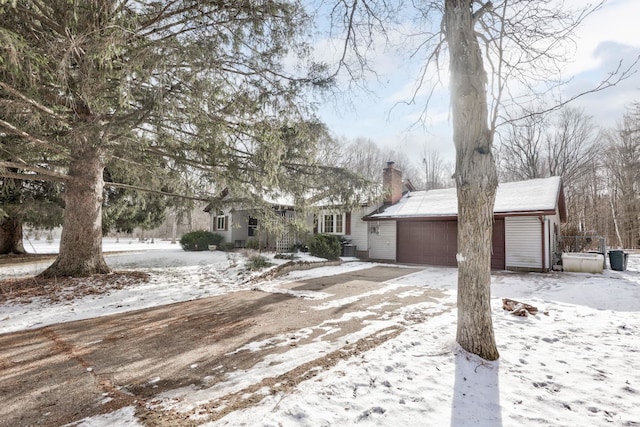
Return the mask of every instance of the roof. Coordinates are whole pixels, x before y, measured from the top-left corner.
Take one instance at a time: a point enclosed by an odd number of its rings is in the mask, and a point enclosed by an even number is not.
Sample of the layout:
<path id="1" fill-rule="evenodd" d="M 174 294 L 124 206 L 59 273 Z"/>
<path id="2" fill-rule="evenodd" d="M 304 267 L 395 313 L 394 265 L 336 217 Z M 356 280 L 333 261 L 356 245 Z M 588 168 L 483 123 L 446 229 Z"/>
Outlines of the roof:
<path id="1" fill-rule="evenodd" d="M 495 214 L 550 213 L 559 209 L 562 221 L 566 216 L 561 177 L 546 178 L 498 184 L 494 209 Z M 400 201 L 370 215 L 366 218 L 370 220 L 428 217 L 457 217 L 457 194 L 455 188 L 410 192 L 404 195 Z"/>
<path id="2" fill-rule="evenodd" d="M 296 197 L 290 193 L 280 192 L 276 190 L 269 191 L 263 190 L 262 196 L 254 196 L 241 199 L 235 199 L 231 200 L 232 205 L 235 209 L 246 210 L 255 209 L 260 202 L 267 205 L 280 209 L 284 208 L 289 209 L 294 209 L 304 203 L 308 203 L 311 206 L 318 208 L 335 208 L 344 206 L 344 202 L 332 200 L 329 193 L 333 190 L 329 190 L 315 194 L 308 192 L 305 199 L 296 201 Z M 367 199 L 375 196 L 368 195 L 363 191 L 356 191 L 355 197 L 362 197 L 361 205 L 368 205 Z M 226 187 L 217 198 L 218 203 L 226 200 L 229 203 L 230 192 Z M 209 203 L 203 210 L 210 213 L 213 208 L 213 203 Z"/>
<path id="3" fill-rule="evenodd" d="M 278 208 L 293 208 L 295 205 L 295 199 L 293 195 L 274 192 L 265 192 L 262 198 L 262 202 Z M 225 199 L 229 196 L 229 189 L 225 187 L 218 197 L 218 200 L 221 201 Z M 251 202 L 244 200 L 238 202 L 242 209 L 250 209 L 256 206 L 246 206 L 242 207 L 242 205 L 246 205 Z M 206 212 L 210 212 L 213 208 L 214 204 L 210 203 L 203 209 Z"/>

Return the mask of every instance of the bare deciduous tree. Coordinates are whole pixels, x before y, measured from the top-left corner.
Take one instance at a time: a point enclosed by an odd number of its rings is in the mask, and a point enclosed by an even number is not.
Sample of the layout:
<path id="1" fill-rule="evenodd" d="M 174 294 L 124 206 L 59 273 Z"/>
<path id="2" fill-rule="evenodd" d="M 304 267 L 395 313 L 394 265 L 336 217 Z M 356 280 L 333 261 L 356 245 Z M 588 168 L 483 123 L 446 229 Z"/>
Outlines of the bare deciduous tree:
<path id="1" fill-rule="evenodd" d="M 624 116 L 621 122 L 616 129 L 606 134 L 607 145 L 605 149 L 604 163 L 607 172 L 613 220 L 616 225 L 616 232 L 619 246 L 630 248 L 640 247 L 640 104 L 635 104 Z"/>
<path id="2" fill-rule="evenodd" d="M 439 151 L 431 149 L 427 150 L 425 146 L 423 153 L 423 158 L 422 162 L 425 173 L 425 182 L 424 189 L 427 190 L 453 187 L 452 186 L 456 184 L 452 182 L 451 177 L 453 174 L 451 165 L 443 159 Z"/>
<path id="3" fill-rule="evenodd" d="M 533 115 L 525 117 L 522 121 L 511 122 L 504 130 L 504 135 L 498 152 L 499 164 L 499 172 L 502 181 L 513 181 L 539 178 L 545 176 L 544 157 L 544 138 L 545 126 L 543 116 Z"/>
<path id="4" fill-rule="evenodd" d="M 546 154 L 545 164 L 546 176 L 561 176 L 569 188 L 574 183 L 581 181 L 583 177 L 589 173 L 590 167 L 596 156 L 598 147 L 596 145 L 597 129 L 593 122 L 593 118 L 580 109 L 566 107 L 561 109 L 559 117 L 551 125 L 552 133 L 546 137 L 544 153 Z"/>
<path id="5" fill-rule="evenodd" d="M 598 147 L 596 143 L 598 134 L 592 118 L 581 109 L 564 107 L 558 111 L 543 115 L 529 115 L 520 121 L 509 122 L 505 127 L 499 150 L 500 175 L 505 181 L 558 176 L 562 177 L 567 198 L 567 208 L 574 222 L 568 225 L 582 231 L 588 228 L 587 223 L 593 223 L 593 218 L 586 218 L 589 211 L 585 208 L 592 203 L 593 190 L 590 185 L 596 177 Z"/>
<path id="6" fill-rule="evenodd" d="M 458 196 L 458 310 L 457 341 L 463 348 L 484 358 L 492 360 L 498 358 L 491 319 L 490 298 L 490 258 L 494 200 L 498 180 L 492 149 L 496 127 L 507 120 L 504 114 L 505 106 L 529 103 L 552 92 L 561 82 L 550 78 L 558 75 L 560 63 L 568 57 L 566 49 L 576 27 L 601 5 L 587 5 L 577 10 L 564 9 L 563 4 L 552 0 L 541 0 L 533 3 L 523 0 L 482 1 L 474 0 L 446 0 L 410 3 L 416 10 L 416 23 L 424 29 L 415 33 L 412 57 L 422 56 L 425 60 L 414 97 L 410 102 L 416 102 L 420 88 L 432 81 L 430 74 L 440 73 L 448 51 L 453 136 L 456 152 L 455 178 Z M 386 1 L 364 0 L 351 2 L 333 2 L 332 16 L 345 28 L 345 51 L 352 46 L 356 55 L 360 54 L 357 31 L 361 28 L 370 29 L 383 23 L 380 17 L 388 10 Z M 609 75 L 595 90 L 600 90 L 627 76 L 629 69 Z M 550 108 L 554 109 L 566 101 L 561 101 Z M 424 109 L 428 116 L 429 100 Z M 534 111 L 524 115 L 538 114 Z"/>
<path id="7" fill-rule="evenodd" d="M 418 182 L 420 174 L 412 161 L 404 152 L 391 148 L 382 148 L 372 140 L 367 138 L 357 138 L 350 142 L 342 141 L 341 155 L 339 161 L 340 165 L 358 175 L 373 183 L 379 183 L 382 178 L 382 167 L 389 161 L 393 161 L 396 167 L 403 172 L 403 177 L 409 180 L 413 183 Z"/>
<path id="8" fill-rule="evenodd" d="M 640 180 L 640 139 L 638 135 L 640 108 L 635 104 L 629 109 L 616 129 L 598 133 L 591 117 L 582 110 L 566 107 L 549 115 L 529 115 L 524 121 L 510 123 L 504 129 L 500 150 L 500 166 L 502 178 L 506 180 L 526 179 L 551 176 L 561 176 L 564 180 L 569 221 L 564 227 L 564 232 L 574 234 L 595 234 L 607 237 L 610 245 L 634 248 L 639 245 L 639 189 L 637 184 Z"/>
<path id="9" fill-rule="evenodd" d="M 346 146 L 342 149 L 343 155 L 341 161 L 342 165 L 355 173 L 372 182 L 379 182 L 381 179 L 381 171 L 385 161 L 390 160 L 384 158 L 383 154 L 378 145 L 370 139 L 366 138 L 357 138 L 351 142 L 343 141 Z"/>

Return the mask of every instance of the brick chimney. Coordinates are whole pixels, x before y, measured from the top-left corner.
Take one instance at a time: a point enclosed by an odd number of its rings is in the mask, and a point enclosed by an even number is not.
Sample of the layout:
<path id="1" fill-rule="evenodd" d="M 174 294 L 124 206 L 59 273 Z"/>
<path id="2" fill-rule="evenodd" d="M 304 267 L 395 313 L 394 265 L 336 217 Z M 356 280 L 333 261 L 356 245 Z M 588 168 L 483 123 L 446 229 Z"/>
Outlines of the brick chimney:
<path id="1" fill-rule="evenodd" d="M 402 197 L 402 172 L 394 167 L 394 161 L 389 161 L 383 171 L 383 184 L 384 198 L 383 200 L 385 205 L 392 205 L 399 201 Z"/>

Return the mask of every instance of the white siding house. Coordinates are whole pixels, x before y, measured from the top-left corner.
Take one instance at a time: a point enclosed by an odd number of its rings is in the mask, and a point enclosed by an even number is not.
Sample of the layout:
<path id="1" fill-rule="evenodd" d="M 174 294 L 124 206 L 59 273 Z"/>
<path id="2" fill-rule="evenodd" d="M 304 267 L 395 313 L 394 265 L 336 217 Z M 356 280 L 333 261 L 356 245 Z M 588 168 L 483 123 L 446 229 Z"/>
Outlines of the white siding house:
<path id="1" fill-rule="evenodd" d="M 375 237 L 380 241 L 375 246 L 373 256 L 369 253 L 372 235 L 369 224 L 362 219 L 379 208 L 380 204 L 369 200 L 363 200 L 362 205 L 349 211 L 345 206 L 317 203 L 314 207 L 315 214 L 308 214 L 303 218 L 295 218 L 305 224 L 307 231 L 298 235 L 287 233 L 276 236 L 260 233 L 259 239 L 261 246 L 282 251 L 291 248 L 294 244 L 303 243 L 308 234 L 318 233 L 335 235 L 346 240 L 356 255 L 362 258 L 374 258 L 395 261 L 395 230 L 387 225 L 383 226 L 384 233 L 381 238 Z M 227 242 L 235 243 L 235 247 L 243 247 L 252 237 L 248 233 L 251 228 L 251 213 L 256 211 L 250 206 L 235 206 L 222 212 L 214 212 L 212 203 L 204 209 L 211 214 L 211 231 L 222 234 Z M 402 196 L 403 192 L 415 190 L 410 181 L 403 181 L 401 172 L 393 167 L 393 162 L 388 162 L 383 172 L 383 187 L 394 189 L 388 194 L 384 194 L 380 197 L 385 204 L 396 203 Z M 297 208 L 293 198 L 280 195 L 268 202 L 276 212 L 282 212 L 286 221 L 292 220 Z M 229 192 L 225 190 L 221 194 L 219 201 L 221 206 Z M 385 247 L 381 249 L 383 239 Z"/>
<path id="2" fill-rule="evenodd" d="M 327 206 L 317 209 L 315 214 L 304 218 L 308 231 L 297 234 L 286 233 L 277 235 L 259 233 L 259 240 L 262 247 L 285 251 L 304 240 L 311 233 L 333 234 L 344 238 L 351 246 L 344 246 L 361 258 L 391 262 L 448 266 L 457 266 L 457 194 L 455 189 L 440 189 L 417 192 L 410 183 L 403 184 L 401 172 L 395 168 L 393 162 L 388 162 L 383 171 L 383 198 L 380 204 L 361 206 L 349 212 L 339 206 Z M 492 246 L 492 268 L 534 271 L 549 271 L 558 259 L 557 242 L 560 232 L 560 223 L 566 220 L 566 208 L 561 177 L 546 178 L 499 184 L 496 194 Z M 251 216 L 252 209 L 228 209 L 212 215 L 211 230 L 223 234 L 225 241 L 234 243 L 236 247 L 242 247 L 254 236 L 250 233 L 260 231 L 260 225 Z M 285 223 L 294 219 L 296 205 L 292 202 L 279 202 L 272 205 L 275 212 L 281 214 Z"/>
<path id="3" fill-rule="evenodd" d="M 361 219 L 371 213 L 378 206 L 374 205 L 372 206 L 363 206 L 352 211 L 350 215 L 350 234 L 343 236 L 348 240 L 351 245 L 355 246 L 355 251 L 360 257 L 369 258 L 370 236 L 369 224 Z"/>
<path id="4" fill-rule="evenodd" d="M 361 219 L 372 211 L 379 205 L 367 205 L 359 207 L 347 212 L 339 207 L 319 209 L 315 214 L 307 214 L 303 221 L 307 230 L 306 233 L 285 232 L 276 234 L 264 232 L 261 221 L 257 219 L 258 213 L 251 209 L 241 208 L 229 208 L 214 213 L 211 207 L 207 207 L 210 217 L 210 231 L 222 235 L 225 242 L 233 243 L 236 248 L 245 247 L 250 240 L 259 240 L 262 247 L 283 251 L 287 251 L 295 244 L 304 243 L 305 235 L 314 233 L 331 234 L 345 239 L 353 248 L 355 252 L 360 254 L 364 258 L 368 258 L 369 239 L 368 224 Z M 284 222 L 293 221 L 296 214 L 294 206 L 279 204 L 274 208 Z"/>

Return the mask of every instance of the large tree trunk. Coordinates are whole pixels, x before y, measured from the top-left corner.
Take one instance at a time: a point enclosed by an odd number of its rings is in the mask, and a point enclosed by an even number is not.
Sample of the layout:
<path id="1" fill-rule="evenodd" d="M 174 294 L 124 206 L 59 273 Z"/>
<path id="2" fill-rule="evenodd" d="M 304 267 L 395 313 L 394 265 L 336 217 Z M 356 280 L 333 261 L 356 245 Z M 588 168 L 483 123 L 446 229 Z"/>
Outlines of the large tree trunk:
<path id="1" fill-rule="evenodd" d="M 475 36 L 472 3 L 468 0 L 445 0 L 446 39 L 450 54 L 451 88 L 451 103 L 453 123 L 453 137 L 456 150 L 456 179 L 458 203 L 458 308 L 457 341 L 464 349 L 487 360 L 496 360 L 499 356 L 495 341 L 491 315 L 490 297 L 493 212 L 497 182 L 495 162 L 491 152 L 492 134 L 488 127 L 488 114 L 486 88 L 486 75 L 478 42 Z"/>
<path id="2" fill-rule="evenodd" d="M 25 254 L 26 252 L 23 245 L 23 236 L 22 221 L 16 217 L 9 216 L 0 221 L 0 254 Z"/>
<path id="3" fill-rule="evenodd" d="M 46 277 L 69 276 L 79 277 L 110 272 L 102 253 L 102 208 L 104 183 L 103 178 L 104 167 L 99 151 L 94 149 L 84 151 L 74 156 L 69 169 L 69 178 L 65 186 L 65 204 L 63 228 L 61 238 L 59 255 L 52 265 L 40 275 Z"/>

